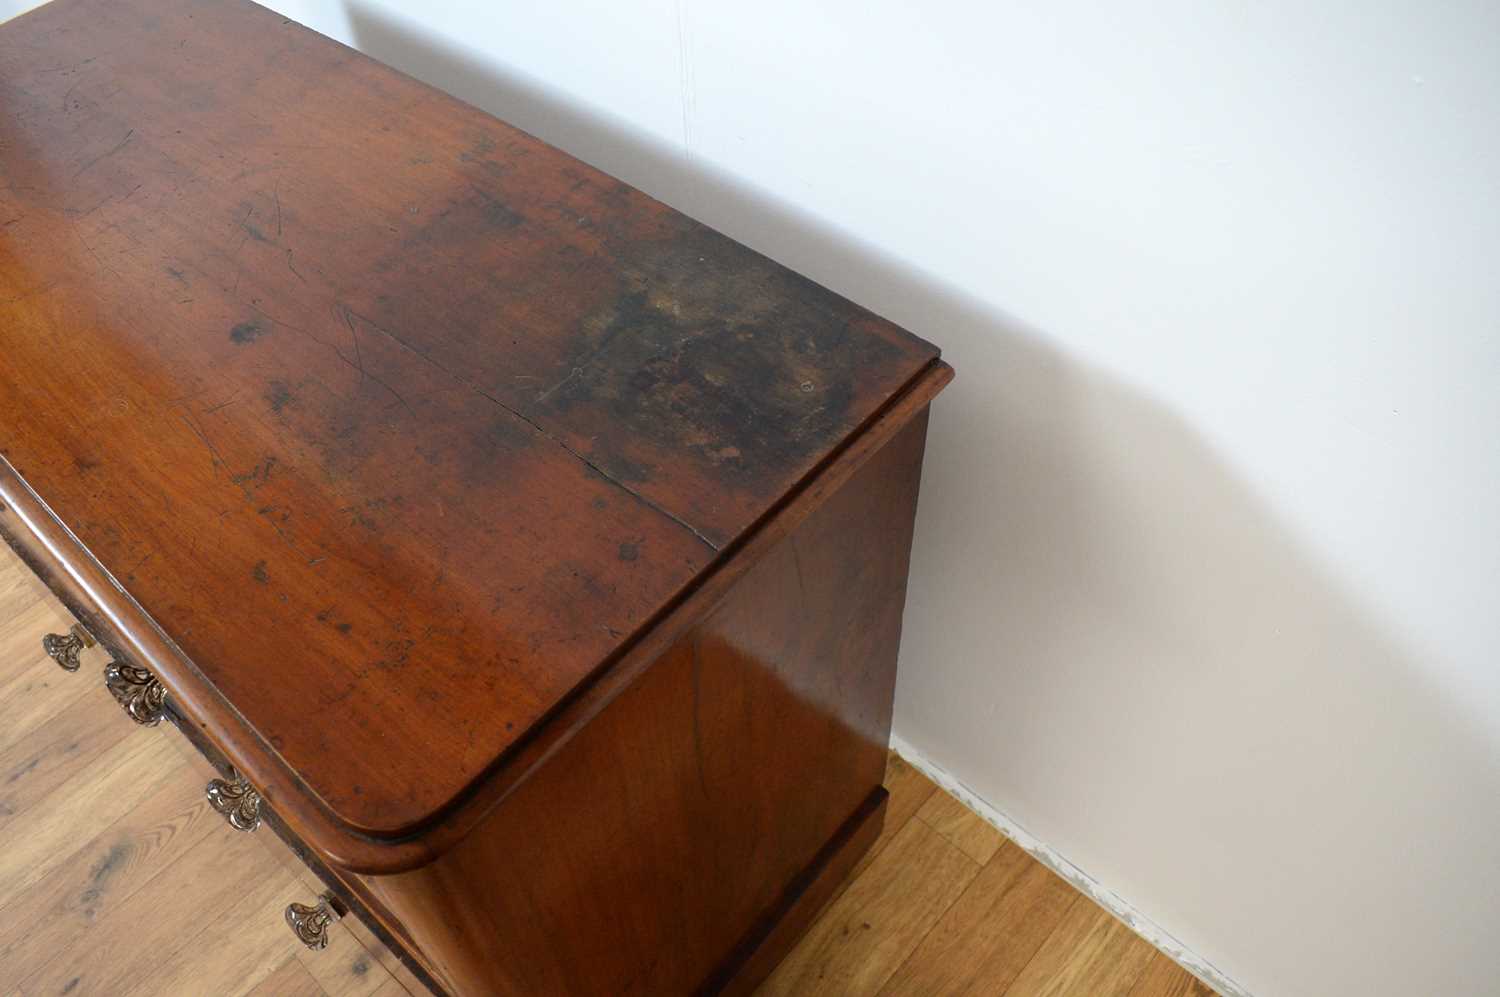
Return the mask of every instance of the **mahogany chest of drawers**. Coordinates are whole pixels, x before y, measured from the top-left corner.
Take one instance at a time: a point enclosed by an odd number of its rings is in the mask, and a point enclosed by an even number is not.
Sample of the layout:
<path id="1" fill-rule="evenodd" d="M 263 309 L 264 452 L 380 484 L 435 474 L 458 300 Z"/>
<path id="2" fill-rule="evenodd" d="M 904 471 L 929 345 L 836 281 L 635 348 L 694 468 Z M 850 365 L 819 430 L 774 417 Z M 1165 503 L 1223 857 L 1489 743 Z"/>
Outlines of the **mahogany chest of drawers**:
<path id="1" fill-rule="evenodd" d="M 66 667 L 83 639 L 107 648 L 109 686 L 136 722 L 170 719 L 223 771 L 210 798 L 237 827 L 272 826 L 330 886 L 328 898 L 288 911 L 288 922 L 315 946 L 328 918 L 352 912 L 385 938 L 434 990 L 455 995 L 704 993 L 747 990 L 775 964 L 879 830 L 896 658 L 929 403 L 952 375 L 933 346 L 534 138 L 245 0 L 58 0 L 0 27 L 0 532 L 79 618 L 78 634 L 49 637 L 49 650 Z"/>

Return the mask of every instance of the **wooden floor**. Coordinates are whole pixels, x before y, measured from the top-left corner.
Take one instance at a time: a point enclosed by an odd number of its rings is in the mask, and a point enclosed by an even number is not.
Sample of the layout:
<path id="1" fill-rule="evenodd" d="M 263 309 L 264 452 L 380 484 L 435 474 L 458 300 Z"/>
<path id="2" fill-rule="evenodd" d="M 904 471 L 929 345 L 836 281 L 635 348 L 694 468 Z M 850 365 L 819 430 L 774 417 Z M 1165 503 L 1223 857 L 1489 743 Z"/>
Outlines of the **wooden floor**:
<path id="1" fill-rule="evenodd" d="M 103 651 L 85 651 L 83 670 L 66 674 L 40 651 L 41 634 L 66 631 L 72 620 L 7 550 L 0 546 L 0 996 L 186 997 L 425 997 L 425 991 L 379 942 L 351 918 L 333 926 L 329 949 L 313 953 L 296 942 L 281 917 L 288 902 L 310 902 L 322 888 L 266 828 L 251 835 L 233 831 L 207 806 L 202 787 L 213 772 L 174 730 L 131 725 L 102 687 Z M 759 993 L 767 995 L 943 995 L 1125 997 L 1205 995 L 1211 992 L 894 755 L 886 779 L 892 797 L 885 831 L 839 895 Z"/>

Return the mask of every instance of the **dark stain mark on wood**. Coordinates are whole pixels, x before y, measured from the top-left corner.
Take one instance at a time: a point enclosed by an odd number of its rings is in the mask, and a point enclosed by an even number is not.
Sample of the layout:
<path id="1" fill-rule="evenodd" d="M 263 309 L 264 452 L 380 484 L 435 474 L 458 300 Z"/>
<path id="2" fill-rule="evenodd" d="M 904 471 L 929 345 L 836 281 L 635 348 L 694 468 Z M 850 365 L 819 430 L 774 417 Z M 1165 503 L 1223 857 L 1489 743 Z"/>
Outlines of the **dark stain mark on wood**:
<path id="1" fill-rule="evenodd" d="M 775 480 L 773 472 L 816 455 L 848 429 L 856 386 L 850 371 L 897 362 L 901 351 L 894 344 L 851 330 L 851 314 L 814 283 L 700 227 L 658 244 L 637 245 L 614 299 L 583 320 L 567 373 L 537 396 L 536 409 L 565 415 L 573 408 L 603 406 L 620 432 L 601 436 L 591 458 L 615 477 L 634 482 L 649 481 L 655 469 L 610 448 L 614 439 L 649 440 L 666 452 L 694 454 L 724 476 L 749 485 L 759 480 Z"/>
<path id="2" fill-rule="evenodd" d="M 633 542 L 622 542 L 618 548 L 618 556 L 621 561 L 632 562 L 638 559 L 639 553 L 638 544 Z"/>
<path id="3" fill-rule="evenodd" d="M 231 476 L 231 481 L 240 487 L 247 499 L 251 498 L 259 488 L 269 480 L 273 470 L 277 464 L 277 459 L 273 456 L 266 456 L 262 461 L 254 466 L 251 471 Z"/>
<path id="4" fill-rule="evenodd" d="M 294 396 L 288 385 L 281 381 L 271 381 L 264 396 L 273 412 L 280 413 L 286 405 L 294 400 Z"/>
<path id="5" fill-rule="evenodd" d="M 319 622 L 326 623 L 332 626 L 342 634 L 348 636 L 354 629 L 352 623 L 340 621 L 336 622 L 332 621 L 333 610 L 331 609 L 320 611 L 316 617 Z"/>
<path id="6" fill-rule="evenodd" d="M 252 571 L 252 575 L 255 581 L 263 585 L 269 584 L 270 580 L 266 561 L 262 560 L 256 563 Z"/>
<path id="7" fill-rule="evenodd" d="M 521 215 L 497 200 L 488 200 L 483 209 L 483 216 L 489 225 L 500 230 L 510 229 L 519 225 L 523 219 Z"/>
<path id="8" fill-rule="evenodd" d="M 497 147 L 496 143 L 492 137 L 481 132 L 476 135 L 469 150 L 460 154 L 460 159 L 464 161 L 472 161 L 486 157 L 491 153 L 495 151 Z"/>
<path id="9" fill-rule="evenodd" d="M 230 331 L 230 339 L 238 345 L 247 345 L 254 342 L 266 331 L 258 320 L 252 320 L 236 324 Z"/>

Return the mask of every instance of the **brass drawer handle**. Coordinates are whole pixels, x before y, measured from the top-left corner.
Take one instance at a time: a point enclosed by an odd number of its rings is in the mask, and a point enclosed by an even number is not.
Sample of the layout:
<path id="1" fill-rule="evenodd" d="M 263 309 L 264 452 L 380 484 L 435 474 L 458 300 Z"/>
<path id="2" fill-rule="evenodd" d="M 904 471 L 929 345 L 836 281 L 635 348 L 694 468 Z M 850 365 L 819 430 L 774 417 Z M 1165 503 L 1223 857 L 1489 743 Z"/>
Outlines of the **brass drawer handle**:
<path id="1" fill-rule="evenodd" d="M 109 662 L 104 671 L 106 687 L 132 720 L 144 726 L 156 726 L 164 716 L 165 689 L 152 673 L 144 669 L 119 662 Z"/>
<path id="2" fill-rule="evenodd" d="M 144 726 L 155 726 L 163 719 L 166 691 L 154 675 L 147 670 L 112 660 L 104 667 L 105 686 L 133 721 Z M 78 671 L 81 665 L 80 655 L 84 649 L 95 646 L 96 641 L 80 624 L 74 624 L 68 634 L 46 634 L 42 640 L 43 649 L 60 667 L 69 672 Z"/>
<path id="3" fill-rule="evenodd" d="M 42 638 L 44 652 L 66 671 L 73 672 L 79 670 L 81 664 L 80 655 L 82 650 L 95 645 L 94 639 L 81 625 L 75 624 L 66 635 L 48 633 Z"/>
<path id="4" fill-rule="evenodd" d="M 340 919 L 345 911 L 343 906 L 331 892 L 326 892 L 319 897 L 316 906 L 309 906 L 296 903 L 289 904 L 285 912 L 286 921 L 301 942 L 310 949 L 321 950 L 327 947 L 329 926 Z"/>
<path id="5" fill-rule="evenodd" d="M 214 810 L 225 817 L 229 825 L 238 831 L 253 832 L 261 826 L 260 812 L 262 801 L 260 794 L 239 773 L 233 773 L 232 781 L 214 779 L 207 784 L 206 793 L 208 801 Z"/>

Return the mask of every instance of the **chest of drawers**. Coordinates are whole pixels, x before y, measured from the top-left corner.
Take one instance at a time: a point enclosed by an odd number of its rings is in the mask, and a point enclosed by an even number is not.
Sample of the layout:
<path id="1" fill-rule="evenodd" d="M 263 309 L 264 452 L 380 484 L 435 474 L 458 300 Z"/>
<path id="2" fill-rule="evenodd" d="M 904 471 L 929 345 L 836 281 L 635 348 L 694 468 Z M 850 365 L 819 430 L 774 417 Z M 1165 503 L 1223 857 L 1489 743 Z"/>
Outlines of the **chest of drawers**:
<path id="1" fill-rule="evenodd" d="M 472 108 L 243 0 L 57 0 L 0 28 L 0 532 L 81 621 L 48 648 L 65 665 L 77 641 L 98 640 L 114 660 L 105 680 L 136 722 L 171 719 L 224 773 L 209 792 L 231 822 L 281 833 L 330 886 L 329 898 L 288 911 L 288 922 L 315 946 L 326 918 L 352 913 L 378 932 L 434 990 L 458 995 L 743 992 L 771 968 L 880 829 L 882 777 L 928 405 L 952 375 L 934 347 L 621 183 Z"/>

